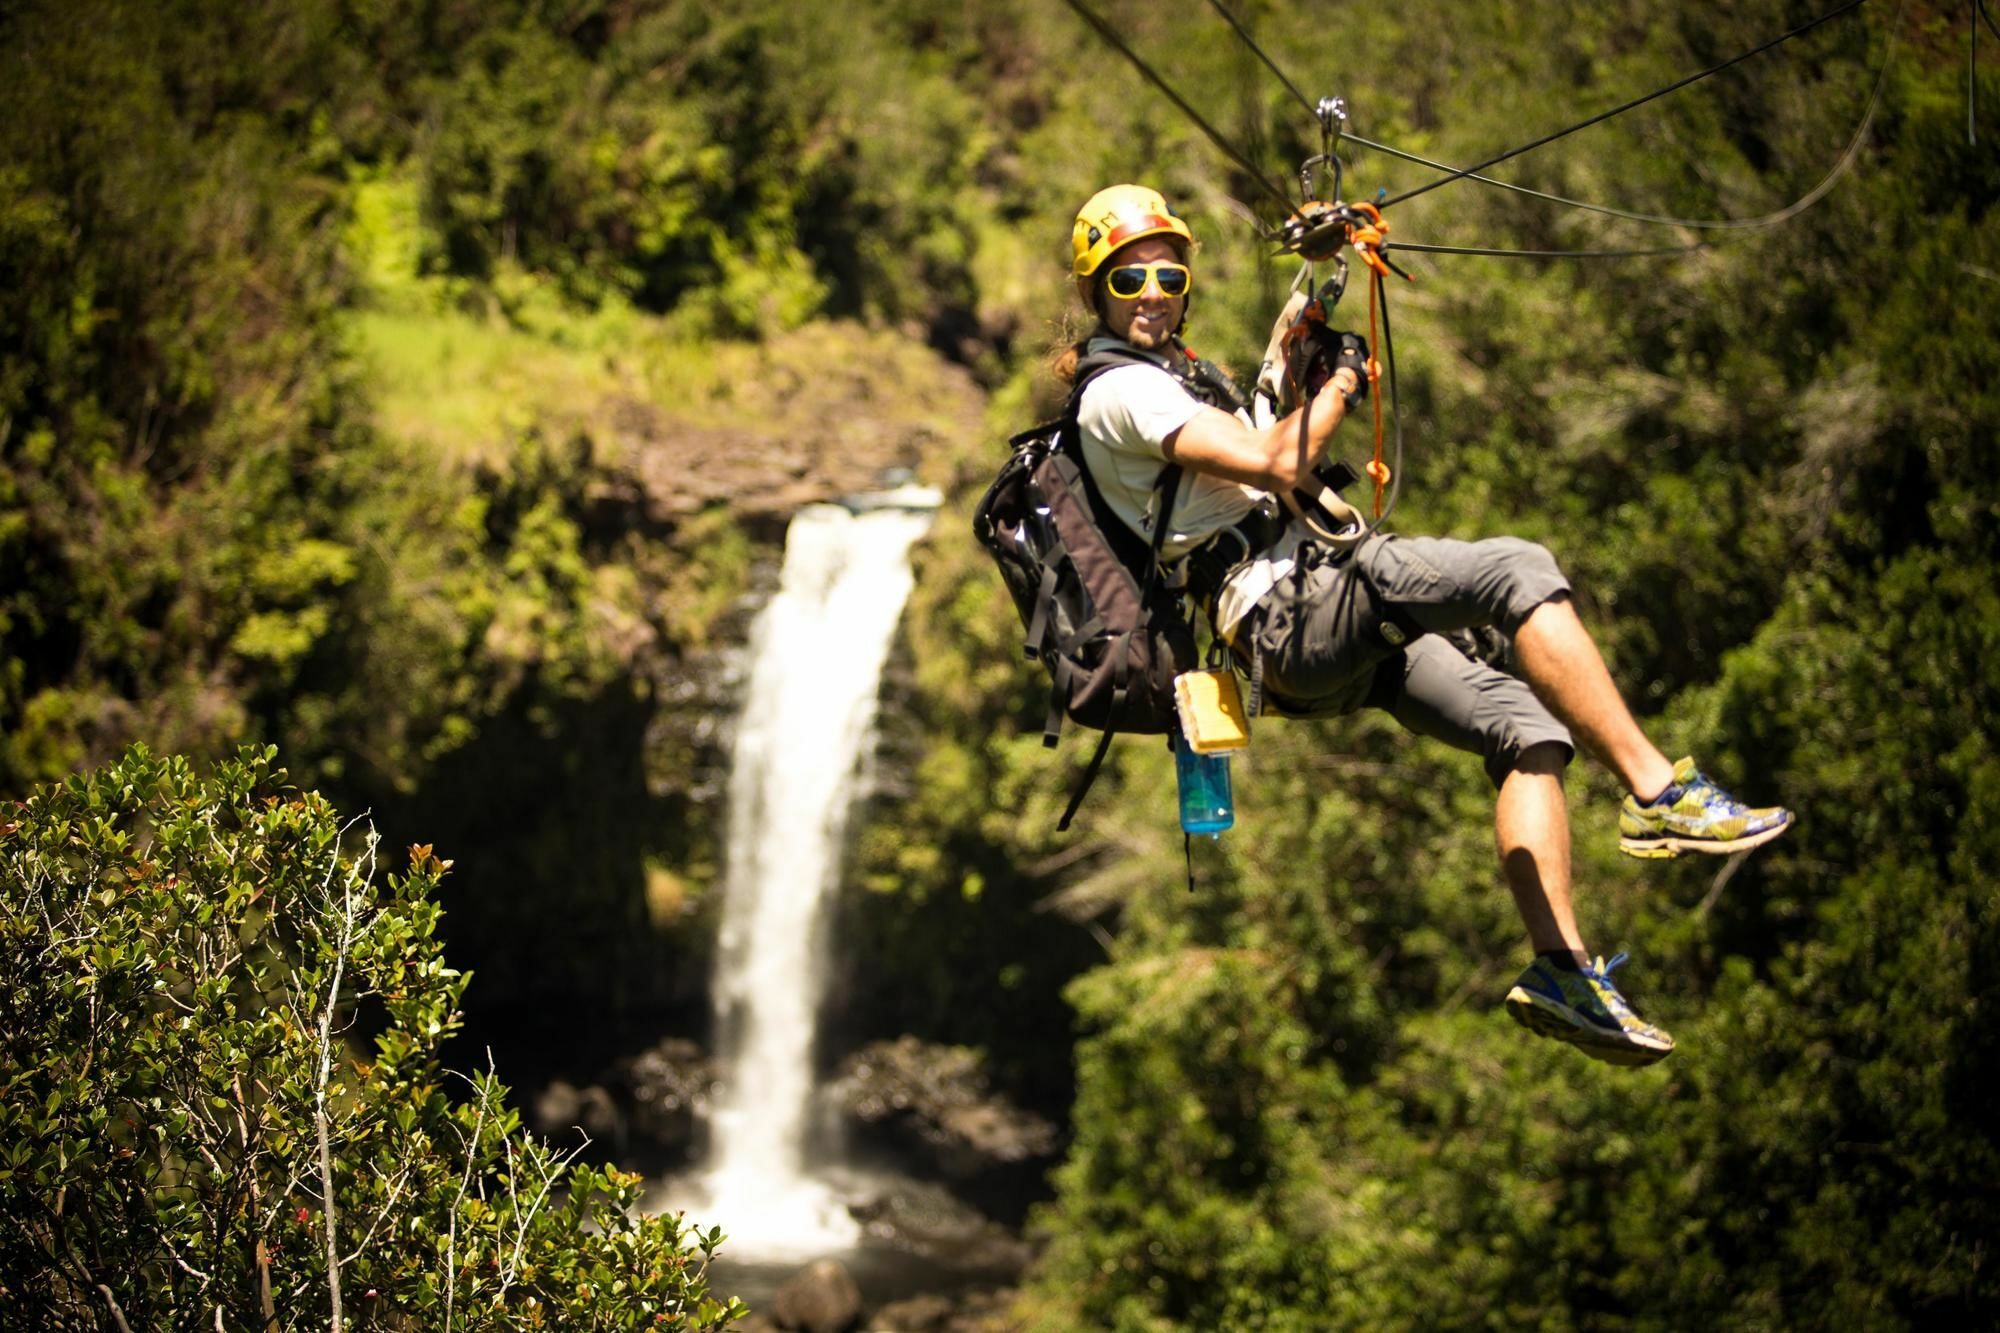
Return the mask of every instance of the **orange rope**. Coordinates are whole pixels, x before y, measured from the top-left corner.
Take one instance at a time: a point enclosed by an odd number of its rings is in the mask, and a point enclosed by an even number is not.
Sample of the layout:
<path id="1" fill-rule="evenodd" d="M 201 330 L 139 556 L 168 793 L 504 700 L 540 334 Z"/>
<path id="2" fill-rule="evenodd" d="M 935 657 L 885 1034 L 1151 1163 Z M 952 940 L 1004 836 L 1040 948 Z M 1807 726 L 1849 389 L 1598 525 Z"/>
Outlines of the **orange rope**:
<path id="1" fill-rule="evenodd" d="M 1384 494 L 1393 474 L 1383 457 L 1384 433 L 1383 406 L 1378 389 L 1382 365 L 1374 353 L 1378 343 L 1378 312 L 1383 280 L 1393 271 L 1384 254 L 1389 228 L 1376 205 L 1364 201 L 1342 206 L 1309 199 L 1293 216 L 1292 222 L 1307 239 L 1338 222 L 1343 225 L 1345 242 L 1371 271 L 1369 289 L 1369 353 L 1366 363 L 1368 390 L 1373 403 L 1374 453 L 1365 470 L 1375 485 L 1374 514 L 1379 520 L 1383 511 Z M 1282 336 L 1280 345 L 1286 357 L 1286 381 L 1295 393 L 1303 388 L 1291 379 L 1291 352 L 1312 322 L 1325 323 L 1325 310 L 1316 298 L 1302 311 L 1298 320 Z M 1297 246 L 1298 253 L 1308 260 L 1331 259 L 1341 246 L 1337 242 L 1330 246 L 1321 240 Z"/>
<path id="2" fill-rule="evenodd" d="M 1375 354 L 1378 345 L 1377 322 L 1378 293 L 1382 282 L 1380 273 L 1372 274 L 1369 286 L 1370 310 L 1369 353 L 1366 366 L 1374 421 L 1374 455 L 1365 470 L 1375 483 L 1374 517 L 1378 519 L 1382 516 L 1384 490 L 1392 474 L 1383 459 L 1383 415 L 1381 395 L 1375 390 L 1380 376 L 1380 364 Z"/>
<path id="3" fill-rule="evenodd" d="M 1351 214 L 1363 214 L 1369 221 L 1358 223 L 1349 220 L 1346 227 L 1348 244 L 1372 271 L 1369 289 L 1369 354 L 1366 366 L 1374 421 L 1374 454 L 1365 471 L 1375 483 L 1374 516 L 1379 519 L 1382 514 L 1384 493 L 1393 473 L 1383 459 L 1384 428 L 1382 399 L 1377 389 L 1382 369 L 1375 354 L 1378 344 L 1377 310 L 1383 281 L 1391 271 L 1383 253 L 1388 227 L 1376 205 L 1364 202 L 1348 205 Z"/>

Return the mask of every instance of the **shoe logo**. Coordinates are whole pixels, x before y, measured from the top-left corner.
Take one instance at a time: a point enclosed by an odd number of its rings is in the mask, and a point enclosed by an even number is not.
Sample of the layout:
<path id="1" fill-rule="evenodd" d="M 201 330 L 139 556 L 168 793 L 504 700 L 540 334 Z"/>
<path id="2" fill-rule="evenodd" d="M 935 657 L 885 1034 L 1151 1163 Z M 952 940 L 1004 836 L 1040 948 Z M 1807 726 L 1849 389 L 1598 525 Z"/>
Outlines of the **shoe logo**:
<path id="1" fill-rule="evenodd" d="M 1569 1000 L 1558 982 L 1541 967 L 1536 965 L 1516 981 L 1531 993 L 1565 1006 L 1569 1006 Z M 1536 984 L 1528 984 L 1531 977 Z"/>

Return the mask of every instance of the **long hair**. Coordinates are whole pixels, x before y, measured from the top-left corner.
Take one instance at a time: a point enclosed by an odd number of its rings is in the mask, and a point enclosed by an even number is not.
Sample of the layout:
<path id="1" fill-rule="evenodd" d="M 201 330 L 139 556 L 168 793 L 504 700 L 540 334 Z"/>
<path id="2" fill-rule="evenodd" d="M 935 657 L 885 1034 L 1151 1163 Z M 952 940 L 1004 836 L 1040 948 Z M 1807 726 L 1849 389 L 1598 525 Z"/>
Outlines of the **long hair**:
<path id="1" fill-rule="evenodd" d="M 1066 310 L 1052 326 L 1050 343 L 1043 357 L 1044 367 L 1050 378 L 1059 385 L 1066 387 L 1074 383 L 1077 367 L 1088 339 L 1096 332 L 1098 325 L 1094 320 L 1089 328 L 1079 331 L 1080 317 L 1074 309 Z"/>

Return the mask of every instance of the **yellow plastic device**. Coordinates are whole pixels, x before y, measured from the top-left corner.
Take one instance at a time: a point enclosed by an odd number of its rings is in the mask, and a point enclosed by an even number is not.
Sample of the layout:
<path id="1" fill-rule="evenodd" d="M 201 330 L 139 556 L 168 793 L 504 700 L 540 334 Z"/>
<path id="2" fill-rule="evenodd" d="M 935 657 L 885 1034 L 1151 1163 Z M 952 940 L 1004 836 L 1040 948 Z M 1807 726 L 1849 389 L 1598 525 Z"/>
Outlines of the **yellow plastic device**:
<path id="1" fill-rule="evenodd" d="M 1222 752 L 1245 748 L 1249 742 L 1249 722 L 1234 672 L 1224 669 L 1181 673 L 1174 682 L 1183 734 L 1192 750 L 1202 754 Z"/>

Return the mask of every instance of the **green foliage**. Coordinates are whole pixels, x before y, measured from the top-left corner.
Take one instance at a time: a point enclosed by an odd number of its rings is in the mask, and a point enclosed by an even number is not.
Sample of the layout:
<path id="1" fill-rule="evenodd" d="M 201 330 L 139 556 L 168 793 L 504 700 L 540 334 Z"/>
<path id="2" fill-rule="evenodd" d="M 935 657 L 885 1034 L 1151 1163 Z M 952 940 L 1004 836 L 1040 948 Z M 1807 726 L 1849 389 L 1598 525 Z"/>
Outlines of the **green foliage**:
<path id="1" fill-rule="evenodd" d="M 1725 879 L 1710 865 L 1631 866 L 1610 853 L 1612 783 L 1583 763 L 1573 773 L 1578 895 L 1591 940 L 1633 947 L 1632 998 L 1682 1039 L 1668 1067 L 1629 1075 L 1523 1039 L 1493 1007 L 1521 960 L 1520 931 L 1492 863 L 1484 776 L 1378 718 L 1266 726 L 1236 773 L 1241 823 L 1182 885 L 1165 752 L 1122 742 L 1069 844 L 1049 835 L 1083 753 L 1035 743 L 1043 702 L 1004 592 L 961 533 L 1000 439 L 1053 400 L 1034 363 L 1074 305 L 1062 276 L 1069 210 L 1107 180 L 1158 182 L 1202 236 L 1195 345 L 1243 368 L 1287 279 L 1241 214 L 1270 201 L 1054 0 L 941 6 L 877 0 L 836 23 L 785 0 L 428 6 L 308 2 L 273 10 L 32 0 L 0 15 L 0 788 L 17 792 L 148 742 L 216 756 L 242 739 L 280 741 L 294 770 L 358 793 L 395 793 L 497 870 L 459 875 L 454 923 L 522 1004 L 699 970 L 642 948 L 645 883 L 709 877 L 715 836 L 683 790 L 697 741 L 656 741 L 652 703 L 751 586 L 762 529 L 703 490 L 678 509 L 645 494 L 648 460 L 711 482 L 746 434 L 834 453 L 887 418 L 923 423 L 926 468 L 953 496 L 920 563 L 887 730 L 896 783 L 856 825 L 858 883 L 841 910 L 855 1028 L 982 1045 L 1010 1093 L 1073 1118 L 1074 1148 L 1040 1224 L 1049 1257 L 1024 1310 L 1045 1328 L 1993 1323 L 1993 1144 L 1976 1097 L 1993 1076 L 1995 606 L 2000 157 L 1967 139 L 1961 16 L 1870 7 L 1692 89 L 1500 167 L 1524 185 L 1654 212 L 1749 217 L 1803 194 L 1846 143 L 1897 15 L 1907 26 L 1854 172 L 1799 219 L 1682 257 L 1590 266 L 1405 255 L 1419 282 L 1392 289 L 1406 443 L 1403 530 L 1529 536 L 1553 548 L 1648 728 L 1743 791 L 1797 807 L 1801 826 Z M 1801 16 L 1795 5 L 1413 4 L 1390 9 L 1231 6 L 1308 95 L 1345 95 L 1361 132 L 1446 161 L 1471 161 L 1748 45 Z M 1317 144 L 1292 98 L 1207 10 L 1118 3 L 1109 18 L 1275 180 Z M 1391 209 L 1392 239 L 1555 248 L 1657 241 L 1659 234 L 1459 183 Z M 1430 181 L 1427 169 L 1350 151 L 1349 197 Z M 994 392 L 980 432 L 923 343 L 961 361 Z M 162 1292 L 186 1273 L 135 1268 Z"/>
<path id="2" fill-rule="evenodd" d="M 1912 25 L 1854 174 L 1796 222 L 1681 260 L 1590 266 L 1407 257 L 1420 282 L 1391 290 L 1409 448 L 1398 528 L 1470 537 L 1515 531 L 1555 550 L 1650 732 L 1750 795 L 1798 809 L 1801 826 L 1727 875 L 1717 863 L 1639 866 L 1613 853 L 1614 783 L 1582 761 L 1571 776 L 1579 913 L 1596 948 L 1633 948 L 1627 993 L 1682 1043 L 1666 1066 L 1634 1074 L 1522 1036 L 1496 1004 L 1526 956 L 1491 850 L 1491 793 L 1476 764 L 1365 715 L 1308 725 L 1265 722 L 1235 773 L 1240 825 L 1214 850 L 1196 845 L 1197 893 L 1184 892 L 1165 755 L 1122 740 L 1068 844 L 1052 841 L 1055 814 L 1089 747 L 1047 755 L 1033 743 L 1043 701 L 1005 595 L 948 510 L 909 612 L 916 724 L 931 741 L 919 790 L 866 832 L 860 850 L 881 902 L 857 915 L 917 967 L 943 1040 L 1016 1041 L 980 1031 L 970 996 L 1007 971 L 1049 966 L 1048 917 L 1086 925 L 1106 952 L 1072 980 L 1075 1141 L 1039 1227 L 1049 1249 L 1021 1313 L 1042 1328 L 1924 1326 L 1994 1319 L 1992 1174 L 2000 1148 L 1974 1095 L 2000 1068 L 1989 1032 L 1994 888 L 1992 636 L 1999 327 L 1983 294 L 2000 249 L 1992 153 L 1965 145 L 1964 61 L 1933 64 Z M 1550 5 L 1346 14 L 1337 40 L 1308 12 L 1253 7 L 1252 30 L 1308 91 L 1347 95 L 1362 132 L 1447 161 L 1470 161 L 1779 30 L 1777 7 L 1668 20 L 1655 7 Z M 1509 180 L 1618 205 L 1698 216 L 1753 215 L 1803 193 L 1838 152 L 1885 48 L 1887 12 L 1501 169 Z M 1213 19 L 1128 10 L 1116 20 L 1171 80 L 1278 173 L 1303 120 L 1267 74 L 1241 71 Z M 1390 213 L 1397 239 L 1560 248 L 1658 238 L 1460 183 Z M 1269 290 L 1227 227 L 1197 214 L 1204 277 L 1195 308 L 1205 353 L 1256 347 Z M 1225 178 L 1151 93 L 1120 118 L 1143 174 L 1196 201 Z M 1413 187 L 1428 173 L 1355 152 L 1350 193 Z M 1036 919 L 994 950 L 995 903 L 1032 903 Z M 976 875 L 980 894 L 952 920 L 930 907 Z"/>
<path id="3" fill-rule="evenodd" d="M 219 765 L 210 779 L 136 748 L 117 764 L 35 792 L 0 828 L 0 1307 L 11 1326 L 96 1330 L 115 1307 L 130 1327 L 326 1327 L 337 1299 L 347 1317 L 380 1328 L 717 1328 L 742 1308 L 711 1299 L 702 1273 L 721 1235 L 636 1213 L 638 1177 L 570 1163 L 524 1132 L 492 1073 L 465 1080 L 440 1069 L 437 1048 L 458 1026 L 466 977 L 443 961 L 435 890 L 450 864 L 415 846 L 406 871 L 378 876 L 373 831 L 360 838 L 319 795 L 287 787 L 267 748 Z M 367 1058 L 349 1046 L 360 1028 L 371 1033 Z"/>

